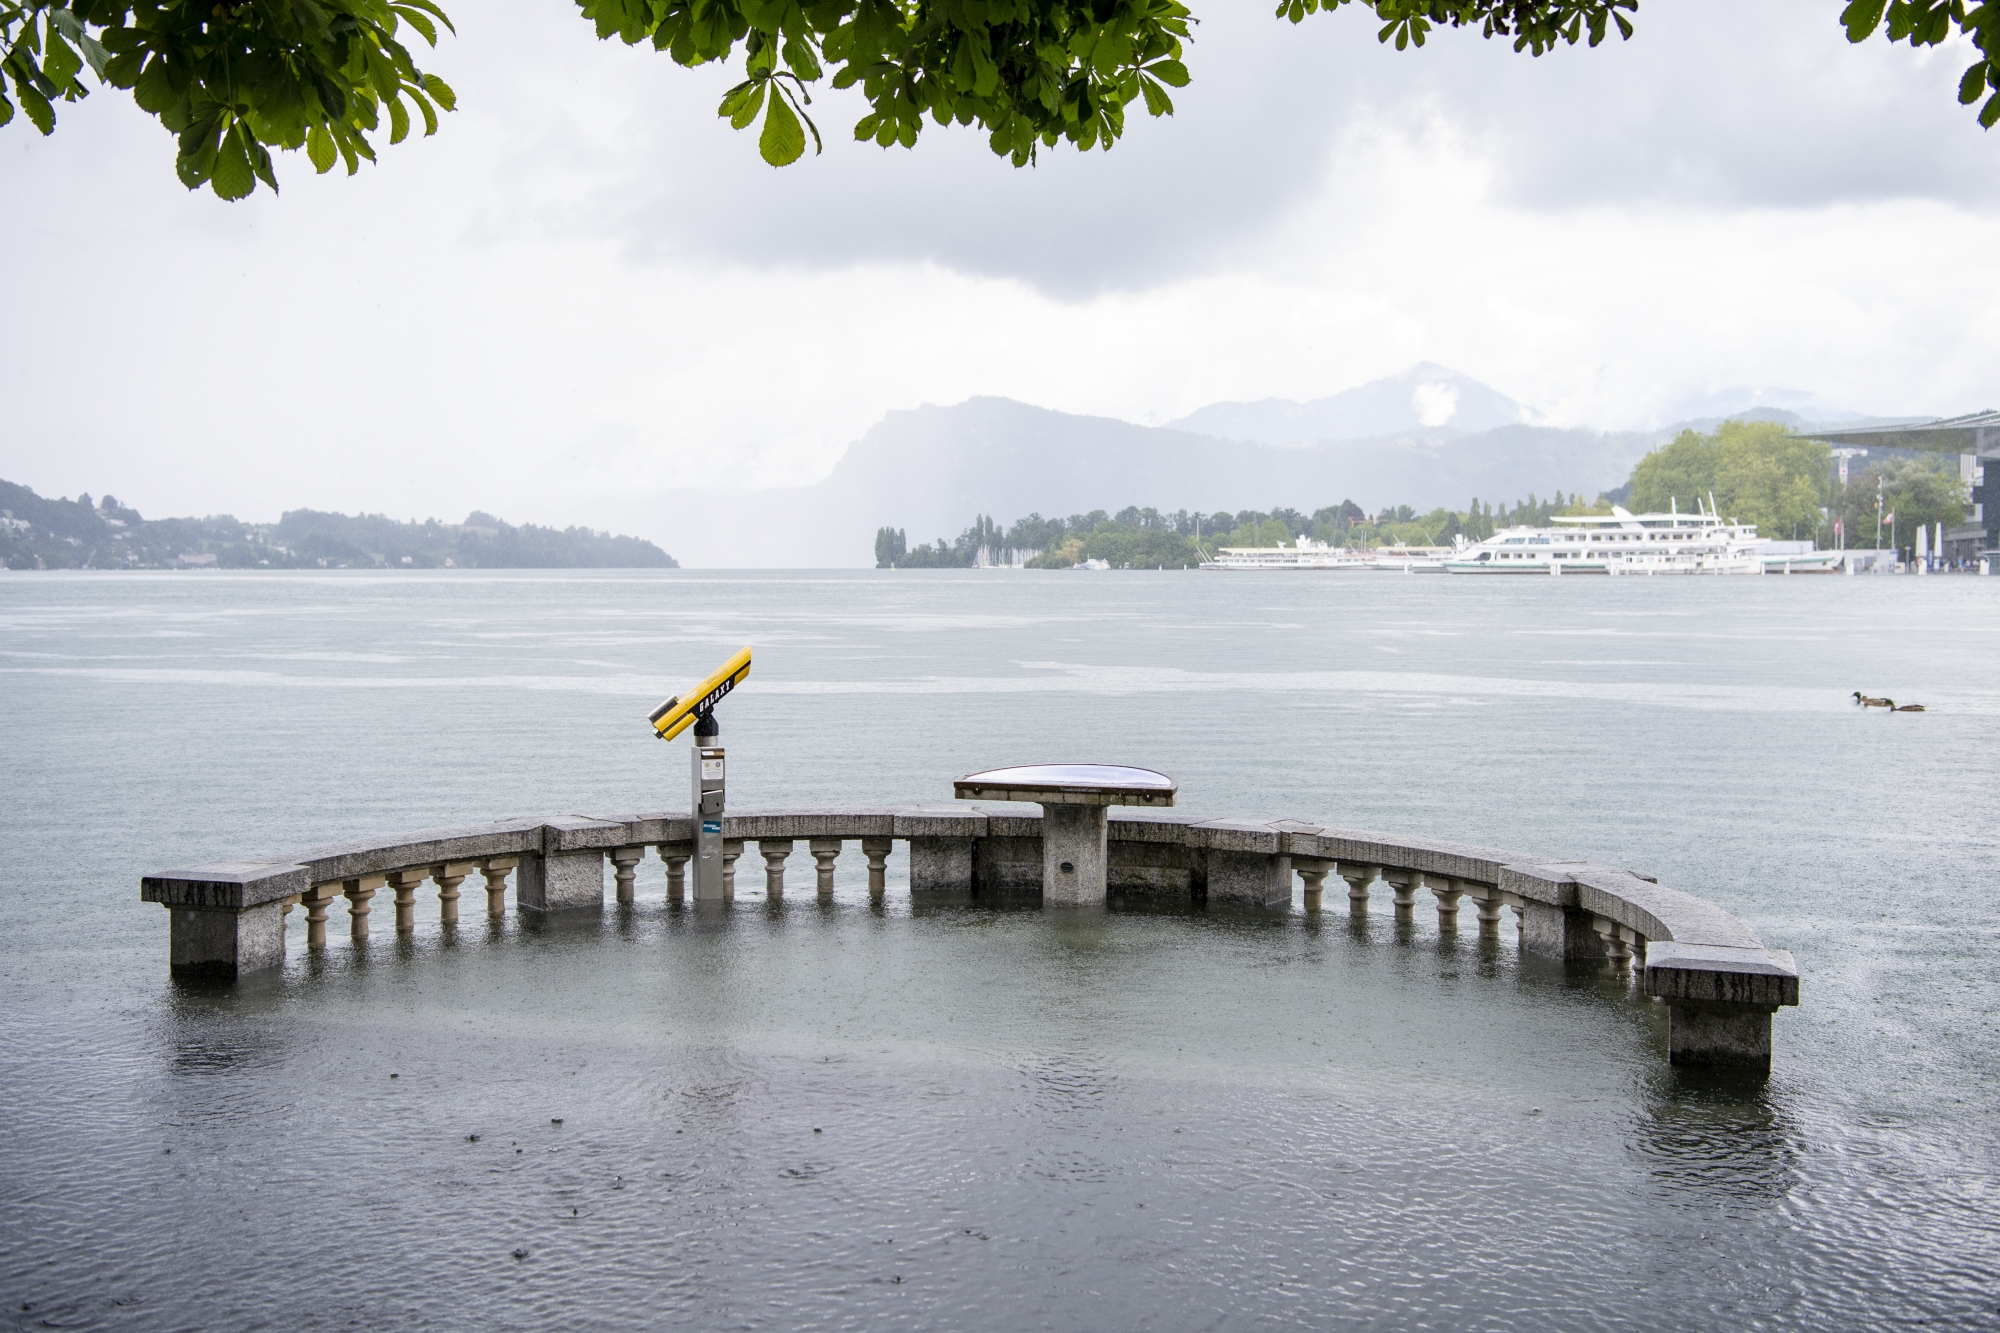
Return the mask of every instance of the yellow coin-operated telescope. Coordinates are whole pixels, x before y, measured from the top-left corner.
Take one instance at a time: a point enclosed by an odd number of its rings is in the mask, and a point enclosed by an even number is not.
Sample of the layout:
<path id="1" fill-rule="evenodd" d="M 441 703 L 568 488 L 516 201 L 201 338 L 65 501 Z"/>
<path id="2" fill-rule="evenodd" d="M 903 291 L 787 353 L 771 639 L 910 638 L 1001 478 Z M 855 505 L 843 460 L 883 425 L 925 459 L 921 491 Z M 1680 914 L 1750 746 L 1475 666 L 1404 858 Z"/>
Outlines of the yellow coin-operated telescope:
<path id="1" fill-rule="evenodd" d="M 722 902 L 725 898 L 722 824 L 725 802 L 725 756 L 713 710 L 722 699 L 749 676 L 752 650 L 745 646 L 686 695 L 671 697 L 652 712 L 649 718 L 659 738 L 670 740 L 692 725 L 694 729 L 694 744 L 691 750 L 692 817 L 695 822 L 693 869 L 693 896 L 696 901 Z"/>

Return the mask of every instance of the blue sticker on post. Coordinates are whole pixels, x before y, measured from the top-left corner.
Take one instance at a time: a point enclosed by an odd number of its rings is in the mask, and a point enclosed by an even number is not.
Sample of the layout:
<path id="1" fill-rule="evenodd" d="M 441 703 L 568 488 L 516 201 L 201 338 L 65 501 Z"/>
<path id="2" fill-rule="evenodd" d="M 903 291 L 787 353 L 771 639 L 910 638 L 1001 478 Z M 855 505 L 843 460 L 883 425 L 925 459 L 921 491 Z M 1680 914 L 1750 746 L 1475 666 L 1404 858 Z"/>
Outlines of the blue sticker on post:
<path id="1" fill-rule="evenodd" d="M 722 830 L 722 825 L 720 820 L 704 820 L 702 823 L 702 832 L 719 834 Z"/>

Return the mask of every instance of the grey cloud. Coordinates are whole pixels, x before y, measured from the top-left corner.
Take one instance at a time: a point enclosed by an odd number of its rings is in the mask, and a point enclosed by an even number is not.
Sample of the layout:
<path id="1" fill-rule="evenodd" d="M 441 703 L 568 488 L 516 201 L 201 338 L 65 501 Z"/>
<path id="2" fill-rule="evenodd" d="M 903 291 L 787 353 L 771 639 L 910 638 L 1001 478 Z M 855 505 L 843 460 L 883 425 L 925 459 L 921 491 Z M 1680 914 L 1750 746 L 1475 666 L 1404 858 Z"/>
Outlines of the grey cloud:
<path id="1" fill-rule="evenodd" d="M 978 130 L 930 126 L 913 152 L 852 142 L 851 126 L 865 108 L 856 98 L 827 93 L 813 107 L 828 144 L 826 155 L 778 173 L 758 160 L 749 135 L 692 139 L 661 129 L 647 157 L 666 168 L 633 192 L 615 225 L 632 245 L 669 254 L 704 254 L 761 265 L 843 266 L 860 263 L 930 261 L 965 273 L 1022 279 L 1048 292 L 1076 298 L 1109 288 L 1140 288 L 1226 263 L 1312 194 L 1321 182 L 1329 120 L 1309 91 L 1320 81 L 1323 40 L 1277 41 L 1268 23 L 1237 15 L 1204 24 L 1190 56 L 1198 81 L 1175 95 L 1178 113 L 1162 120 L 1131 114 L 1125 139 L 1111 151 L 1080 154 L 1066 147 L 1044 153 L 1038 165 L 1018 170 L 990 152 Z"/>
<path id="2" fill-rule="evenodd" d="M 1956 100 L 1957 76 L 1972 54 L 1965 46 L 1918 53 L 1877 38 L 1858 46 L 1846 42 L 1835 0 L 1772 0 L 1754 5 L 1705 2 L 1643 7 L 1637 39 L 1592 50 L 1566 48 L 1537 60 L 1485 60 L 1473 41 L 1437 42 L 1435 79 L 1450 83 L 1449 94 L 1429 93 L 1450 121 L 1478 133 L 1500 164 L 1500 195 L 1508 203 L 1539 209 L 1660 202 L 1712 208 L 1796 208 L 1921 197 L 1968 205 L 1991 201 L 2000 189 L 2000 139 L 1988 135 Z M 1391 103 L 1412 94 L 1375 71 L 1370 94 Z"/>
<path id="3" fill-rule="evenodd" d="M 1684 0 L 1645 8 L 1637 40 L 1531 58 L 1466 32 L 1438 32 L 1421 52 L 1381 47 L 1365 18 L 1347 9 L 1293 28 L 1259 6 L 1208 9 L 1189 60 L 1196 79 L 1167 121 L 1133 115 L 1125 142 L 1108 154 L 1047 153 L 1040 167 L 1018 171 L 991 155 L 977 131 L 930 129 L 914 154 L 854 143 L 847 137 L 860 104 L 830 93 L 817 104 L 828 154 L 778 173 L 761 164 L 747 135 L 688 134 L 685 117 L 709 118 L 712 99 L 696 103 L 663 85 L 691 76 L 660 61 L 641 140 L 596 222 L 639 251 L 777 267 L 928 261 L 962 272 L 1018 279 L 1051 294 L 1077 299 L 1108 289 L 1137 289 L 1242 263 L 1369 146 L 1358 125 L 1454 135 L 1495 167 L 1500 198 L 1531 210 L 1666 203 L 1700 208 L 1787 207 L 1910 197 L 1974 204 L 1994 197 L 2000 148 L 1954 100 L 1957 54 L 1846 44 L 1832 0 Z"/>

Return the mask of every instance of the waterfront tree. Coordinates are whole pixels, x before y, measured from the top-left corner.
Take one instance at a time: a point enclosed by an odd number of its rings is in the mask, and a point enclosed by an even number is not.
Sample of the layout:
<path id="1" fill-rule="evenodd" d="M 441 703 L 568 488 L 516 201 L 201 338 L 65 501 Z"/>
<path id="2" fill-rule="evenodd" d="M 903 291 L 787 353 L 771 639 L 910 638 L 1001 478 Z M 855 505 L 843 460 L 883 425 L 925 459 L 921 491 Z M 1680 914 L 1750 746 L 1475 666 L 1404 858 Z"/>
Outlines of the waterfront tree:
<path id="1" fill-rule="evenodd" d="M 1732 420 L 1721 423 L 1712 435 L 1685 429 L 1670 443 L 1648 454 L 1634 469 L 1629 507 L 1640 512 L 1706 507 L 1711 493 L 1723 516 L 1756 525 L 1760 535 L 1785 539 L 1811 539 L 1826 535 L 1827 509 L 1833 503 L 1835 482 L 1829 445 L 1796 435 L 1788 427 L 1773 422 Z"/>
<path id="2" fill-rule="evenodd" d="M 1877 519 L 1881 517 L 1879 545 L 1885 548 L 1893 541 L 1899 549 L 1912 548 L 1917 528 L 1941 524 L 1948 529 L 1964 521 L 1969 509 L 1968 489 L 1952 467 L 1953 460 L 1902 457 L 1890 459 L 1857 474 L 1851 473 L 1848 485 L 1839 495 L 1835 507 L 1843 522 L 1846 547 L 1873 547 L 1877 545 Z"/>
<path id="3" fill-rule="evenodd" d="M 906 534 L 903 530 L 887 527 L 878 528 L 875 543 L 875 553 L 878 568 L 892 568 L 897 566 L 908 550 Z"/>
<path id="4" fill-rule="evenodd" d="M 1056 146 L 1108 149 L 1123 136 L 1129 110 L 1171 115 L 1173 92 L 1191 81 L 1185 57 L 1195 15 L 1175 0 L 604 0 L 576 0 L 599 39 L 649 45 L 680 66 L 736 62 L 742 77 L 723 97 L 716 113 L 740 131 L 755 128 L 757 151 L 773 166 L 791 165 L 823 141 L 812 107 L 814 88 L 858 89 L 865 108 L 850 133 L 882 147 L 913 147 L 925 125 L 977 127 L 995 153 L 1022 167 Z M 303 150 L 317 172 L 373 161 L 385 120 L 390 145 L 406 139 L 419 119 L 427 136 L 457 104 L 450 84 L 423 64 L 452 21 L 433 0 L 0 0 L 0 126 L 22 116 L 45 135 L 55 131 L 58 102 L 75 102 L 97 85 L 121 89 L 177 138 L 175 169 L 182 183 L 234 200 L 277 182 L 272 152 Z M 1638 0 L 1280 0 L 1276 16 L 1293 24 L 1352 5 L 1378 24 L 1379 39 L 1400 51 L 1420 47 L 1437 27 L 1470 30 L 1537 57 L 1560 46 L 1632 37 Z M 2000 119 L 2000 5 L 1959 0 L 1850 0 L 1838 14 L 1851 42 L 1877 35 L 1922 49 L 1966 37 L 1977 58 L 1959 75 L 1958 96 L 1987 128 Z"/>

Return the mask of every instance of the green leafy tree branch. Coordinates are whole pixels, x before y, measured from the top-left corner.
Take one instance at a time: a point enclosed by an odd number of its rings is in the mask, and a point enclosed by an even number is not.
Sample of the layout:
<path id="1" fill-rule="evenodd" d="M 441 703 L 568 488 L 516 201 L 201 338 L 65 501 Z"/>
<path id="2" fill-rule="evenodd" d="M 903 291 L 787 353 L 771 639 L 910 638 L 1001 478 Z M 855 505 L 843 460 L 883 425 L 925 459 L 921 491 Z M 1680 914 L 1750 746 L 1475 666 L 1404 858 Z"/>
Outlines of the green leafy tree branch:
<path id="1" fill-rule="evenodd" d="M 398 35 L 405 24 L 432 46 L 450 21 L 432 0 L 138 0 L 74 0 L 67 8 L 50 4 L 0 5 L 0 126 L 13 120 L 18 106 L 44 135 L 55 129 L 54 101 L 75 102 L 88 93 L 79 75 L 86 62 L 99 82 L 130 91 L 139 106 L 177 136 L 176 174 L 191 190 L 206 185 L 225 200 L 252 194 L 259 181 L 278 189 L 269 149 L 304 150 L 319 173 L 344 160 L 350 175 L 376 155 L 369 138 L 387 115 L 392 145 L 409 135 L 413 106 L 428 136 L 438 128 L 438 110 L 453 110 L 456 96 L 442 78 L 421 71 Z"/>
<path id="2" fill-rule="evenodd" d="M 1179 0 L 577 0 L 601 39 L 650 44 L 684 67 L 742 59 L 743 78 L 725 93 L 717 112 L 739 130 L 759 124 L 758 151 L 773 166 L 790 165 L 822 139 L 809 110 L 813 85 L 860 90 L 867 108 L 852 130 L 858 140 L 912 148 L 926 123 L 980 127 L 994 152 L 1023 167 L 1059 144 L 1107 150 L 1122 137 L 1133 105 L 1156 117 L 1173 113 L 1172 95 L 1191 78 L 1183 58 L 1195 18 Z M 0 126 L 22 113 L 45 135 L 56 127 L 55 103 L 87 96 L 84 68 L 100 83 L 123 89 L 178 138 L 176 169 L 183 183 L 234 200 L 276 183 L 270 149 L 304 150 L 317 172 L 376 158 L 370 137 L 387 117 L 392 145 L 409 135 L 413 108 L 430 135 L 457 99 L 441 78 L 421 70 L 400 35 L 406 25 L 432 47 L 451 22 L 433 0 L 238 0 L 0 0 Z M 1633 36 L 1637 0 L 1282 0 L 1276 15 L 1293 23 L 1351 5 L 1373 13 L 1381 42 L 1420 48 L 1437 28 L 1468 29 L 1537 57 L 1557 47 Z M 1960 79 L 1959 96 L 1988 128 L 2000 119 L 2000 0 L 1850 0 L 1840 17 L 1852 42 L 1876 34 L 1921 48 L 1965 36 L 1980 55 Z"/>

